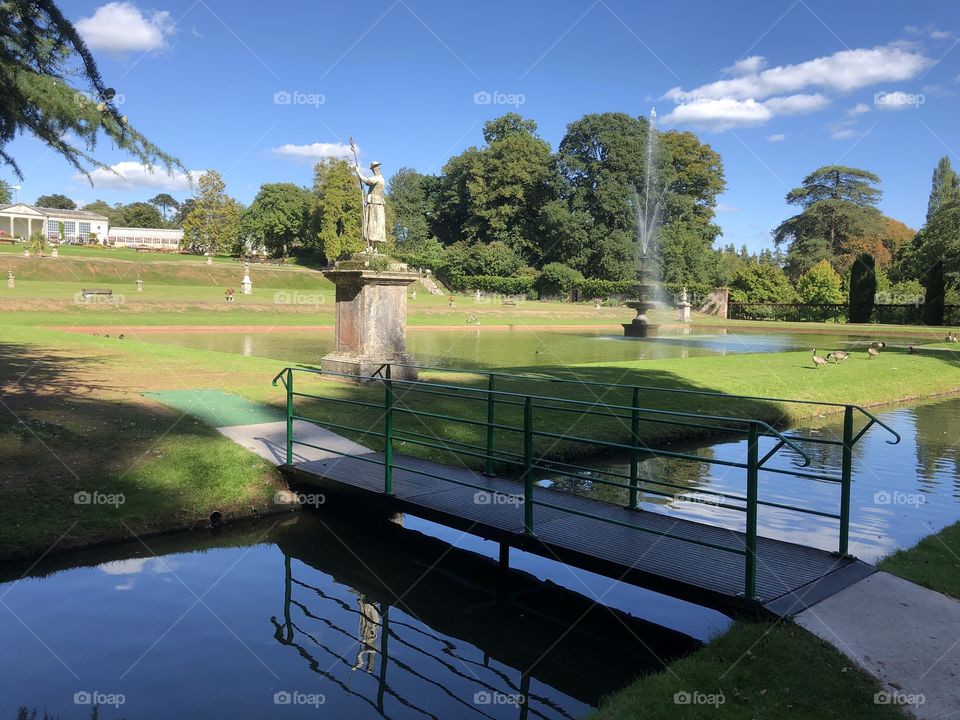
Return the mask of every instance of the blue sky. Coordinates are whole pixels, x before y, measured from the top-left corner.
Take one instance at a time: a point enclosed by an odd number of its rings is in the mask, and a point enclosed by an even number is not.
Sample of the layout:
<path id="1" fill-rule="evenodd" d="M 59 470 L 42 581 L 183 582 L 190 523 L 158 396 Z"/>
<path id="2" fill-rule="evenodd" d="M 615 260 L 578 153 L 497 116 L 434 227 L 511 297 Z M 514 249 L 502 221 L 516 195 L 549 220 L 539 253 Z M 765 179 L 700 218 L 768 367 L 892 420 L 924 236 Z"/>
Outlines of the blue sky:
<path id="1" fill-rule="evenodd" d="M 440 2 L 436 0 L 390 0 L 251 3 L 216 0 L 158 0 L 112 3 L 67 0 L 60 6 L 82 31 L 131 123 L 193 170 L 219 169 L 231 194 L 249 203 L 261 183 L 286 181 L 310 185 L 312 163 L 320 154 L 339 153 L 350 134 L 358 141 L 363 165 L 378 158 L 388 176 L 403 166 L 436 173 L 451 155 L 481 141 L 482 122 L 512 109 L 538 121 L 540 134 L 556 148 L 568 123 L 589 112 L 616 111 L 645 115 L 655 104 L 661 127 L 692 129 L 722 155 L 729 187 L 720 200 L 718 219 L 726 241 L 756 249 L 770 246 L 769 230 L 792 213 L 782 197 L 819 165 L 838 163 L 871 169 L 883 178 L 883 211 L 917 228 L 923 221 L 933 165 L 946 153 L 959 168 L 960 16 L 956 3 L 937 0 L 847 2 L 803 0 L 654 3 L 621 0 Z M 127 181 L 98 173 L 94 188 L 34 139 L 23 136 L 8 146 L 26 173 L 18 199 L 32 202 L 42 193 L 63 192 L 82 204 L 99 197 L 111 202 L 147 199 L 162 190 L 186 198 L 184 179 L 146 173 L 128 163 L 119 166 Z M 111 164 L 130 160 L 103 142 L 97 154 Z"/>

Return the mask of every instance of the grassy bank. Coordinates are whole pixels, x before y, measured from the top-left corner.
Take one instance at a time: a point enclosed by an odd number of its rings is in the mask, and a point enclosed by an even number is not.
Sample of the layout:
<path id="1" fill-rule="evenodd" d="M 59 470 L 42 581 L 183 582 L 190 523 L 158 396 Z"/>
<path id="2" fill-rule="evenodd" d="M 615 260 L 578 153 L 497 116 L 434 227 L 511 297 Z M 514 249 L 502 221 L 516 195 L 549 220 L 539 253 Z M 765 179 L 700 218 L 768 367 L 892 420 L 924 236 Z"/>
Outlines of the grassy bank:
<path id="1" fill-rule="evenodd" d="M 697 652 L 670 665 L 662 672 L 641 679 L 606 700 L 596 712 L 589 716 L 589 720 L 679 720 L 701 718 L 721 720 L 806 720 L 813 718 L 844 720 L 901 720 L 904 716 L 897 707 L 874 703 L 874 694 L 883 689 L 872 678 L 856 668 L 840 653 L 811 634 L 789 622 L 774 623 L 741 621 L 734 624 L 728 632 Z"/>
<path id="2" fill-rule="evenodd" d="M 931 536 L 925 538 L 913 548 L 897 551 L 879 563 L 879 569 L 901 577 L 929 589 L 960 599 L 960 523 L 956 523 Z"/>

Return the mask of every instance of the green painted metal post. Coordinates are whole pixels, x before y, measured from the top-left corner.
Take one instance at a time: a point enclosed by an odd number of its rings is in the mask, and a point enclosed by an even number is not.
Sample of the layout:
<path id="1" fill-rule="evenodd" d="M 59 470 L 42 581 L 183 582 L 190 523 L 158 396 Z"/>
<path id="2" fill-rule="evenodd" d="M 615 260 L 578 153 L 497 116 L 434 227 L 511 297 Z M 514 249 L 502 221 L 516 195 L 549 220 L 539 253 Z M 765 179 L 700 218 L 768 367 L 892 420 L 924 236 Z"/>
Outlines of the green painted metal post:
<path id="1" fill-rule="evenodd" d="M 528 396 L 524 397 L 523 419 L 524 469 L 524 532 L 531 536 L 534 532 L 533 505 L 533 413 L 532 398 Z"/>
<path id="2" fill-rule="evenodd" d="M 384 412 L 384 438 L 385 442 L 384 457 L 384 491 L 386 495 L 392 495 L 393 431 L 393 414 L 394 394 L 393 385 L 388 366 L 387 371 L 387 376 L 384 380 L 385 391 Z"/>
<path id="3" fill-rule="evenodd" d="M 853 407 L 847 406 L 844 411 L 841 482 L 841 496 L 839 542 L 839 554 L 843 556 L 848 555 L 851 497 L 852 487 L 852 463 L 854 423 L 853 416 Z"/>
<path id="4" fill-rule="evenodd" d="M 756 598 L 758 494 L 759 450 L 758 428 L 755 422 L 751 422 L 748 427 L 747 492 L 746 525 L 746 539 L 745 598 L 750 599 Z"/>
<path id="5" fill-rule="evenodd" d="M 494 431 L 495 413 L 495 398 L 494 394 L 495 386 L 495 376 L 491 373 L 488 378 L 487 409 L 486 444 L 486 452 L 485 475 L 493 476 Z"/>
<path id="6" fill-rule="evenodd" d="M 631 419 L 631 435 L 629 509 L 638 509 L 639 452 L 638 454 L 640 413 L 639 404 L 639 387 L 633 387 Z"/>
<path id="7" fill-rule="evenodd" d="M 286 375 L 286 459 L 286 463 L 288 466 L 293 464 L 293 378 L 292 369 L 288 367 Z"/>

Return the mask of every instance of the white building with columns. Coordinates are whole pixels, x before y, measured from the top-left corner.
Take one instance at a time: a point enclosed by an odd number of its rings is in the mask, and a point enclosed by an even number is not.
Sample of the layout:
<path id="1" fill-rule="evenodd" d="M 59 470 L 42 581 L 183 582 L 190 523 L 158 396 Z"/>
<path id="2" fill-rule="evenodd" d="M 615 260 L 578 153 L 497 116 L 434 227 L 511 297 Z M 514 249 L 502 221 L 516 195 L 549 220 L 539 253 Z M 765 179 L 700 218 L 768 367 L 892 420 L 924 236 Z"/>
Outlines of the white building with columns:
<path id="1" fill-rule="evenodd" d="M 93 212 L 80 210 L 66 210 L 38 207 L 20 203 L 8 205 L 0 205 L 0 231 L 9 237 L 27 240 L 34 232 L 41 231 L 49 239 L 69 243 L 87 243 L 92 232 L 100 243 L 106 239 L 109 228 L 108 218 Z M 62 221 L 64 228 L 64 238 L 59 238 L 59 228 Z"/>
<path id="2" fill-rule="evenodd" d="M 133 247 L 164 251 L 177 251 L 184 233 L 181 229 L 111 227 L 108 218 L 93 212 L 81 210 L 63 210 L 19 204 L 0 205 L 0 236 L 24 240 L 37 231 L 43 232 L 49 240 L 72 244 L 83 244 L 91 241 L 91 234 L 101 244 L 107 244 L 119 247 Z M 63 238 L 60 237 L 60 226 L 63 222 Z"/>

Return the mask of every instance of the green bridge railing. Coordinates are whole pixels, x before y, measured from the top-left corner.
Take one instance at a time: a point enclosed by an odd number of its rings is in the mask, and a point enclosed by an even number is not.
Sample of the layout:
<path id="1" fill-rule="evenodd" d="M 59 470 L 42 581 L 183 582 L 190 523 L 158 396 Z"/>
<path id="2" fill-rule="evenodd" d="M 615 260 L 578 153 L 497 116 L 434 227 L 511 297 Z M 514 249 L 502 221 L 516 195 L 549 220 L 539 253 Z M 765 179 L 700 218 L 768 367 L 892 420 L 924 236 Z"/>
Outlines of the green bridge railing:
<path id="1" fill-rule="evenodd" d="M 727 394 L 717 392 L 574 380 L 552 377 L 405 365 L 419 370 L 483 376 L 483 387 L 394 378 L 392 368 L 402 366 L 385 364 L 369 379 L 383 387 L 371 398 L 370 382 L 359 394 L 370 399 L 341 398 L 332 393 L 303 392 L 293 379 L 302 373 L 314 381 L 353 379 L 357 376 L 288 366 L 275 375 L 272 384 L 282 383 L 286 391 L 286 465 L 293 466 L 295 444 L 383 466 L 383 493 L 393 495 L 393 474 L 398 470 L 491 493 L 490 487 L 412 467 L 395 457 L 395 443 L 403 443 L 470 458 L 491 476 L 497 466 L 515 467 L 522 489 L 525 534 L 536 535 L 535 507 L 544 507 L 746 557 L 743 594 L 750 599 L 756 598 L 758 513 L 761 506 L 838 520 L 838 555 L 848 555 L 853 447 L 874 424 L 892 434 L 891 445 L 900 442 L 899 434 L 864 408 L 857 405 Z M 744 493 L 711 491 L 710 496 L 723 499 L 710 505 L 745 514 L 744 547 L 724 545 L 668 532 L 662 532 L 614 518 L 565 507 L 537 497 L 534 475 L 539 470 L 577 479 L 590 472 L 590 482 L 627 490 L 629 509 L 639 509 L 639 494 L 676 498 L 671 490 L 690 491 L 688 487 L 662 479 L 640 477 L 640 461 L 654 456 L 742 469 L 746 475 Z M 659 393 L 675 393 L 717 398 L 820 405 L 843 411 L 843 440 L 785 434 L 760 419 L 655 408 L 642 405 L 644 399 Z M 725 460 L 646 446 L 641 429 L 645 426 L 670 426 L 746 437 L 746 461 Z M 836 513 L 759 498 L 760 471 L 840 484 L 840 495 Z M 382 440 L 383 459 L 325 447 L 295 439 L 294 420 L 305 421 L 360 436 Z M 602 470 L 563 460 L 535 450 L 537 439 L 587 446 L 596 453 L 623 452 L 629 455 L 629 473 Z M 625 395 L 625 401 L 583 400 L 500 389 L 497 384 L 505 380 L 599 387 Z M 784 448 L 793 453 L 805 469 L 813 460 L 801 444 L 842 446 L 840 475 L 768 466 L 768 462 Z M 326 418 L 308 417 L 297 410 L 296 398 L 351 406 L 359 413 L 374 411 L 370 427 L 358 427 Z M 576 416 L 575 426 L 588 422 L 618 421 L 629 434 L 629 443 L 546 429 L 544 420 L 556 423 L 562 416 Z M 481 430 L 482 445 L 432 433 L 426 419 Z M 416 407 L 416 399 L 425 395 L 456 400 L 461 408 L 477 407 L 473 415 L 454 415 Z M 405 416 L 420 420 L 416 430 L 396 425 Z M 857 412 L 868 420 L 857 432 L 854 419 Z M 773 445 L 761 456 L 761 439 L 771 439 Z M 517 418 L 516 425 L 503 417 L 506 411 Z"/>

